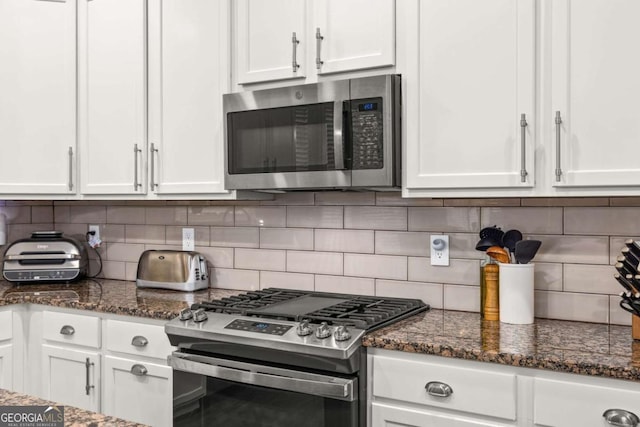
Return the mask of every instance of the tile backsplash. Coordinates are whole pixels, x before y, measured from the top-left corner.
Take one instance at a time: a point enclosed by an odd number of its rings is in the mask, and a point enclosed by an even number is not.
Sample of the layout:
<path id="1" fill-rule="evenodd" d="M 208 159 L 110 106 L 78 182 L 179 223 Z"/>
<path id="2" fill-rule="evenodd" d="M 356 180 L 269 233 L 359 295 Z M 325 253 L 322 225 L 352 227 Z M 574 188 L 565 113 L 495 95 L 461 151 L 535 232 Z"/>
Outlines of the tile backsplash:
<path id="1" fill-rule="evenodd" d="M 620 287 L 613 278 L 615 259 L 626 238 L 640 236 L 640 198 L 626 197 L 604 198 L 402 199 L 398 193 L 296 192 L 277 195 L 273 201 L 250 202 L 164 201 L 155 202 L 113 201 L 70 202 L 64 201 L 0 202 L 0 211 L 7 216 L 9 242 L 26 237 L 34 230 L 57 229 L 82 239 L 90 224 L 100 225 L 103 244 L 99 249 L 103 262 L 103 276 L 112 279 L 135 280 L 138 257 L 146 249 L 181 249 L 182 226 L 195 228 L 196 249 L 205 255 L 211 264 L 211 287 L 252 290 L 264 287 L 282 287 L 326 291 L 420 298 L 437 308 L 479 311 L 479 267 L 483 254 L 474 249 L 481 228 L 496 224 L 504 230 L 518 228 L 527 237 L 539 239 L 544 243 L 535 259 L 536 315 L 540 317 L 629 325 L 631 316 L 618 307 Z M 429 259 L 429 235 L 443 233 L 450 235 L 450 267 L 431 266 Z M 96 272 L 97 265 L 94 254 L 91 269 Z"/>

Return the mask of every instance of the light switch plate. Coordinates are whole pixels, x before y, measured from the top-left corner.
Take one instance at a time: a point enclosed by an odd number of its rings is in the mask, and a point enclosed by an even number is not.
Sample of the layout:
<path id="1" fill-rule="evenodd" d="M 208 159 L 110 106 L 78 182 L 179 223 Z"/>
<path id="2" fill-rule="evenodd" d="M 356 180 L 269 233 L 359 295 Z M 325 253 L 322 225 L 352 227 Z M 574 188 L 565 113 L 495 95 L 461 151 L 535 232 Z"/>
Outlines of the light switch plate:
<path id="1" fill-rule="evenodd" d="M 449 235 L 430 235 L 430 255 L 431 265 L 436 266 L 449 266 Z"/>

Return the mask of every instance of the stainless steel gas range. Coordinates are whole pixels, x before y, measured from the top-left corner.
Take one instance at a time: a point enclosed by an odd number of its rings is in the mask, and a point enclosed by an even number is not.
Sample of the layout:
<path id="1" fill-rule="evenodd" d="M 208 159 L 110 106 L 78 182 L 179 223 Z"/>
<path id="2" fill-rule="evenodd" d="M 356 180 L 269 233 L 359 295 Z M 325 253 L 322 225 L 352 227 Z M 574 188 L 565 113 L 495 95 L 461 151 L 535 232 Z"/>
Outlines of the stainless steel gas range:
<path id="1" fill-rule="evenodd" d="M 419 300 L 314 292 L 269 288 L 196 305 L 181 312 L 179 317 L 166 324 L 165 328 L 172 345 L 179 347 L 168 359 L 174 371 L 173 413 L 175 426 L 276 427 L 288 426 L 305 427 L 364 427 L 366 423 L 366 353 L 360 339 L 366 333 L 420 312 L 428 310 L 429 306 Z"/>

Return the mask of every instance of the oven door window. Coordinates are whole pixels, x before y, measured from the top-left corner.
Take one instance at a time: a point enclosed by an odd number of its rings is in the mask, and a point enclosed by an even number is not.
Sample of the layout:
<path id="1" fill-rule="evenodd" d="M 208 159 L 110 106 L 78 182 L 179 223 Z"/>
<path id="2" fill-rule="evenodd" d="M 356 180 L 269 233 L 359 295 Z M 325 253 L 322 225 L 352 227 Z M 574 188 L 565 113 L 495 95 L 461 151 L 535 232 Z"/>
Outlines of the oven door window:
<path id="1" fill-rule="evenodd" d="M 336 164 L 336 153 L 335 134 L 340 132 L 334 125 L 334 102 L 229 113 L 227 117 L 228 159 L 229 174 L 245 174 L 334 170 L 342 167 Z M 342 156 L 338 155 L 339 164 Z M 341 141 L 337 146 L 342 147 Z"/>
<path id="2" fill-rule="evenodd" d="M 358 426 L 358 402 L 338 400 L 315 395 L 264 387 L 225 380 L 188 372 L 174 371 L 174 426 L 275 427 L 349 427 Z"/>

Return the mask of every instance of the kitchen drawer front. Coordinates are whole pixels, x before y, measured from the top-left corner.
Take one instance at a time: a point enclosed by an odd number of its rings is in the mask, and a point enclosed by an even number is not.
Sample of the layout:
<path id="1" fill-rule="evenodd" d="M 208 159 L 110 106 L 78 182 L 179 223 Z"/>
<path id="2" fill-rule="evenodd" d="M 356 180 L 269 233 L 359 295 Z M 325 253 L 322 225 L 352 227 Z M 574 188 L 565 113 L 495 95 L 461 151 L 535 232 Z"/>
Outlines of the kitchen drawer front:
<path id="1" fill-rule="evenodd" d="M 12 311 L 0 311 L 0 341 L 4 340 L 8 340 L 12 338 L 13 325 L 12 318 Z"/>
<path id="2" fill-rule="evenodd" d="M 385 398 L 459 411 L 511 420 L 516 420 L 517 383 L 516 375 L 470 368 L 453 367 L 438 363 L 409 360 L 375 355 L 373 359 L 373 396 L 380 398 Z M 438 382 L 447 384 L 453 392 L 447 397 L 432 396 L 424 388 L 431 382 Z"/>
<path id="3" fill-rule="evenodd" d="M 100 319 L 97 317 L 66 313 L 43 311 L 43 339 L 56 342 L 79 345 L 94 348 L 100 348 L 101 343 L 100 324 Z"/>
<path id="4" fill-rule="evenodd" d="M 132 355 L 141 355 L 149 357 L 158 358 L 166 360 L 167 356 L 171 354 L 173 348 L 170 344 L 167 336 L 164 331 L 164 327 L 159 325 L 153 325 L 122 321 L 112 320 L 107 320 L 105 329 L 106 343 L 107 350 L 111 351 L 124 353 Z"/>
<path id="5" fill-rule="evenodd" d="M 616 388 L 614 383 L 612 387 L 557 380 L 540 379 L 536 378 L 534 384 L 534 420 L 535 426 L 569 427 L 580 426 L 610 426 L 603 417 L 603 413 L 609 409 L 620 409 L 632 412 L 640 417 L 640 385 L 620 380 L 620 388 Z M 631 388 L 637 388 L 636 392 Z"/>

